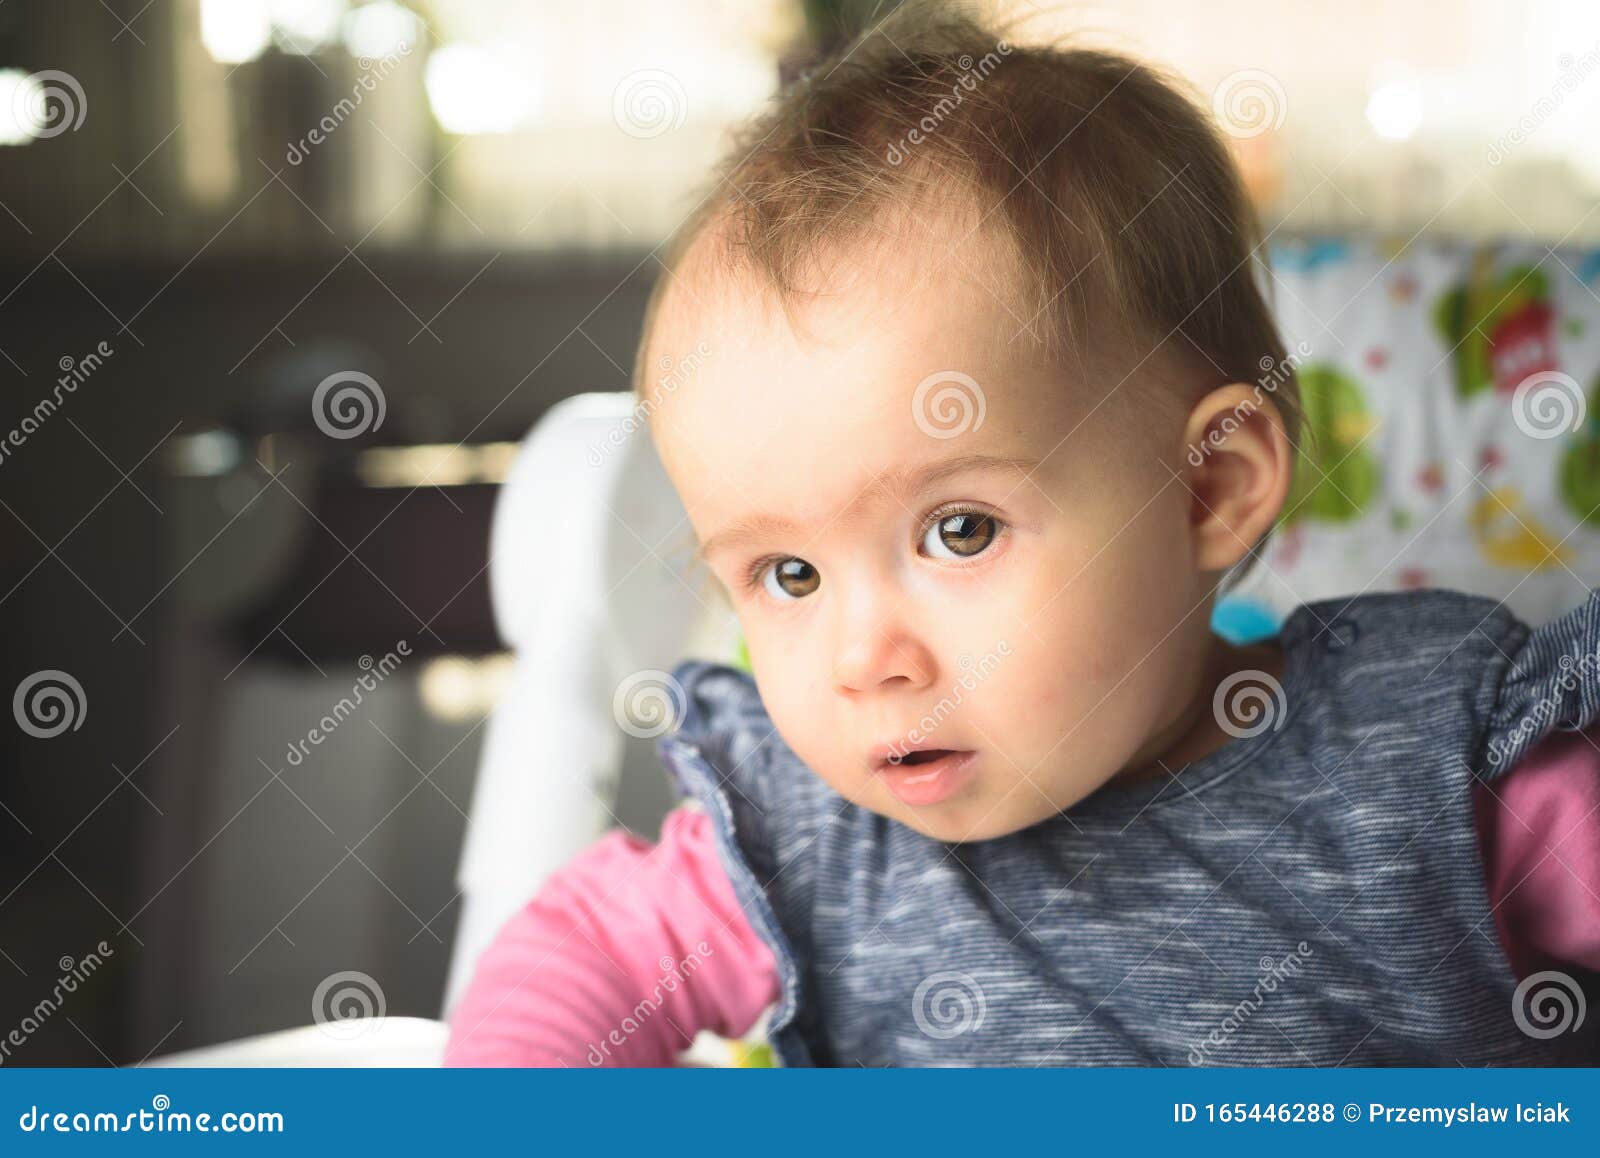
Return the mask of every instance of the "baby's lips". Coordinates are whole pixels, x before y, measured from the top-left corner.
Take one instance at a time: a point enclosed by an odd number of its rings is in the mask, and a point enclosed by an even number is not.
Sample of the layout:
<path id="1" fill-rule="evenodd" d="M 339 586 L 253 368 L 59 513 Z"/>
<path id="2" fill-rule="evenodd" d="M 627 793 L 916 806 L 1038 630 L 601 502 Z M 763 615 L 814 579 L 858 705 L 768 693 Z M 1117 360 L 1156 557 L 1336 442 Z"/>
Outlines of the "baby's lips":
<path id="1" fill-rule="evenodd" d="M 876 771 L 900 765 L 909 753 L 921 751 L 956 752 L 963 752 L 972 750 L 949 745 L 929 743 L 909 744 L 902 742 L 875 745 L 868 751 L 867 760 L 869 768 Z"/>

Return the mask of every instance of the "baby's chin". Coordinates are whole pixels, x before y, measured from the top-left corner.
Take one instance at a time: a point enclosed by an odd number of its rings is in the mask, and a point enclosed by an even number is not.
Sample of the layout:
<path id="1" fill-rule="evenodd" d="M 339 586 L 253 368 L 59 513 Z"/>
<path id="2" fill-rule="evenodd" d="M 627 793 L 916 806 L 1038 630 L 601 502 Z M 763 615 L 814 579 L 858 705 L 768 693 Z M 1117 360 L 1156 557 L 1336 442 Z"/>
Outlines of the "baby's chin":
<path id="1" fill-rule="evenodd" d="M 1019 783 L 1000 794 L 978 790 L 960 798 L 953 798 L 938 805 L 910 808 L 892 799 L 887 802 L 875 801 L 867 807 L 932 839 L 947 843 L 972 843 L 1005 837 L 1028 829 L 1055 816 L 1089 793 L 1085 792 L 1057 806 L 1027 783 Z"/>
<path id="2" fill-rule="evenodd" d="M 841 797 L 875 814 L 897 822 L 929 838 L 946 843 L 969 843 L 1009 836 L 1051 819 L 1092 794 L 1106 777 L 1081 768 L 1067 774 L 1052 768 L 1049 782 L 1020 780 L 1002 757 L 999 768 L 994 765 L 994 753 L 980 750 L 946 796 L 931 784 L 924 784 L 920 791 L 901 786 L 898 792 L 884 779 L 843 762 L 844 767 L 827 763 L 810 765 L 829 769 L 823 778 Z"/>

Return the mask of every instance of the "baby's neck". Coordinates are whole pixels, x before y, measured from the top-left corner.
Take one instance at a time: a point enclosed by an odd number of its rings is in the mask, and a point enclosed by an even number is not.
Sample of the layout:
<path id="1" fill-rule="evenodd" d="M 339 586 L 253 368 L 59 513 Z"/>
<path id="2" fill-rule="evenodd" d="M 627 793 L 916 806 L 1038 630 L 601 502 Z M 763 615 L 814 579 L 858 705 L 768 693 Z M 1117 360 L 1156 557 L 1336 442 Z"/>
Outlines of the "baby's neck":
<path id="1" fill-rule="evenodd" d="M 1285 660 L 1282 646 L 1276 638 L 1242 648 L 1213 636 L 1213 644 L 1205 662 L 1205 673 L 1184 711 L 1173 723 L 1155 735 L 1111 782 L 1118 783 L 1179 773 L 1184 766 L 1204 758 L 1236 739 L 1235 734 L 1225 730 L 1215 716 L 1214 703 L 1216 689 L 1223 680 L 1235 673 L 1249 671 L 1264 672 L 1280 684 Z"/>

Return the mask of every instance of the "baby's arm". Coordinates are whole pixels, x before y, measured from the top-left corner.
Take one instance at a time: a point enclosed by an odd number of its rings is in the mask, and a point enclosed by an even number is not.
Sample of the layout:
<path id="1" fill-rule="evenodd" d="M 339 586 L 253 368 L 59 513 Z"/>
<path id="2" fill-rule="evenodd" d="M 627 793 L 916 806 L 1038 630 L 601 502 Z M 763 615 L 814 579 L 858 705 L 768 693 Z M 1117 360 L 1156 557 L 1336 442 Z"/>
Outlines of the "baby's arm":
<path id="1" fill-rule="evenodd" d="M 608 834 L 551 877 L 532 901 L 508 922 L 478 961 L 474 976 L 452 1017 L 445 1064 L 460 1066 L 670 1066 L 702 1028 L 727 1037 L 741 1037 L 779 994 L 775 963 L 770 951 L 751 930 L 718 859 L 711 823 L 704 813 L 680 807 L 667 814 L 657 845 L 620 830 Z"/>
<path id="2" fill-rule="evenodd" d="M 1500 936 L 1519 978 L 1540 970 L 1574 966 L 1600 972 L 1600 747 L 1600 724 L 1583 732 L 1553 731 L 1506 774 L 1491 783 L 1477 785 L 1474 803 L 1489 892 Z"/>

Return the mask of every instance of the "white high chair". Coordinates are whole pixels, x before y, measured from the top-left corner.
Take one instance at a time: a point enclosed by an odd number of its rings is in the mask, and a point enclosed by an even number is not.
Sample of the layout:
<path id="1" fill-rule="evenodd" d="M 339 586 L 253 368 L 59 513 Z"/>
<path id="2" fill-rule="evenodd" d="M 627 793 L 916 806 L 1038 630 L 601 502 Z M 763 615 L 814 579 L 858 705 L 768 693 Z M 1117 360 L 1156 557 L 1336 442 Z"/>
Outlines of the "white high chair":
<path id="1" fill-rule="evenodd" d="M 488 724 L 458 878 L 463 902 L 444 1001 L 446 1016 L 465 987 L 476 959 L 505 921 L 534 895 L 543 879 L 611 827 L 622 768 L 652 765 L 665 786 L 651 740 L 633 740 L 618 727 L 611 706 L 620 681 L 636 671 L 670 669 L 687 655 L 728 661 L 737 648 L 738 628 L 730 609 L 690 567 L 695 543 L 684 510 L 660 463 L 631 393 L 595 393 L 571 397 L 551 409 L 528 435 L 502 491 L 491 530 L 490 593 L 500 634 L 518 654 L 512 680 Z"/>

